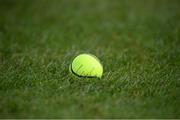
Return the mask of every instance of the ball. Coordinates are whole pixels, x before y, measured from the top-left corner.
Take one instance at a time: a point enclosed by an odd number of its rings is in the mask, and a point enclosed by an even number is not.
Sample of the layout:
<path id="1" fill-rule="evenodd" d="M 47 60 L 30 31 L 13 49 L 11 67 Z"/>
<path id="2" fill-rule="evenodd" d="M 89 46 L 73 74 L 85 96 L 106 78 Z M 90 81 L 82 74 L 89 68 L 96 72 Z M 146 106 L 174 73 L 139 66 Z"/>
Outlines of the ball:
<path id="1" fill-rule="evenodd" d="M 81 54 L 76 57 L 74 59 L 71 64 L 69 68 L 70 72 L 79 77 L 97 78 L 101 78 L 103 73 L 103 68 L 102 64 L 101 64 L 99 59 L 95 56 L 91 54 Z"/>

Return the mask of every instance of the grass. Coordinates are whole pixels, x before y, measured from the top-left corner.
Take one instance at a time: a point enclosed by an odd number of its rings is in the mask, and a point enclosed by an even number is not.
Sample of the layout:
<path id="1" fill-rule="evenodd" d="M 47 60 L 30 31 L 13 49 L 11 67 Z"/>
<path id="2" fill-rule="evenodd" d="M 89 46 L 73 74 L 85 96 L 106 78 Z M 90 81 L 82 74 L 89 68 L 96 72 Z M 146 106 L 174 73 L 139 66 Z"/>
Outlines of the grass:
<path id="1" fill-rule="evenodd" d="M 153 0 L 149 1 L 141 0 L 137 1 L 121 0 L 60 0 L 7 0 L 5 1 L 1 0 L 0 3 L 0 118 L 180 118 L 180 21 L 180 2 L 177 0 Z M 103 79 L 98 79 L 78 78 L 71 75 L 68 70 L 68 67 L 74 57 L 81 53 L 91 53 L 99 57 L 104 67 Z"/>

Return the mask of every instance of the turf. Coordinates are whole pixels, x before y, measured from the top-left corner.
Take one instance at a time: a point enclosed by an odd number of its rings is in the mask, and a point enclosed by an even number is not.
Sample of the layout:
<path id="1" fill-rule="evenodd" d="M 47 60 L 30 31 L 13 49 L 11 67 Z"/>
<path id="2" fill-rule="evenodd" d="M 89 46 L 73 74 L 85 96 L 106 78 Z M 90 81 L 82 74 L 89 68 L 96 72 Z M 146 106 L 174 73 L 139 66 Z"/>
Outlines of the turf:
<path id="1" fill-rule="evenodd" d="M 140 0 L 136 1 L 124 0 L 1 0 L 0 3 L 0 118 L 180 118 L 180 21 L 180 1 L 176 0 Z M 69 73 L 68 68 L 73 58 L 80 53 L 90 53 L 96 55 L 101 61 L 104 67 L 104 73 L 102 79 L 77 78 Z"/>

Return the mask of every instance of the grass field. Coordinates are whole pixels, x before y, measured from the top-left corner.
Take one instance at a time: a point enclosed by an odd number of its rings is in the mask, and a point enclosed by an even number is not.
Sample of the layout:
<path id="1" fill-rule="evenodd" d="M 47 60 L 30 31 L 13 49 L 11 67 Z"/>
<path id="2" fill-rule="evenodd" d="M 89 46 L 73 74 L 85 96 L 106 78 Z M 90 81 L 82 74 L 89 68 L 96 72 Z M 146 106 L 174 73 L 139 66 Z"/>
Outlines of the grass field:
<path id="1" fill-rule="evenodd" d="M 134 1 L 126 0 L 0 0 L 0 118 L 180 118 L 180 0 L 138 0 Z M 74 57 L 81 53 L 90 53 L 99 57 L 104 67 L 104 73 L 102 79 L 77 78 L 69 73 L 68 68 Z"/>

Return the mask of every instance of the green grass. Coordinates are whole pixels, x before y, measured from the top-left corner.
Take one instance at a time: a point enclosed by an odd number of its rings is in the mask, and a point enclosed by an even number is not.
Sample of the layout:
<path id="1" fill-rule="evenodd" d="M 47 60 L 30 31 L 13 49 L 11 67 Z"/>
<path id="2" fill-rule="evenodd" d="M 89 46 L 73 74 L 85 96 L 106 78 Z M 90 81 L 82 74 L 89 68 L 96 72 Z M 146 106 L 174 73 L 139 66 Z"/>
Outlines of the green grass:
<path id="1" fill-rule="evenodd" d="M 179 0 L 138 0 L 134 1 L 126 0 L 1 0 L 0 3 L 0 118 L 180 118 L 180 6 Z M 71 75 L 68 70 L 68 67 L 74 57 L 81 53 L 90 53 L 99 57 L 104 67 L 103 79 L 98 79 L 78 78 Z"/>

